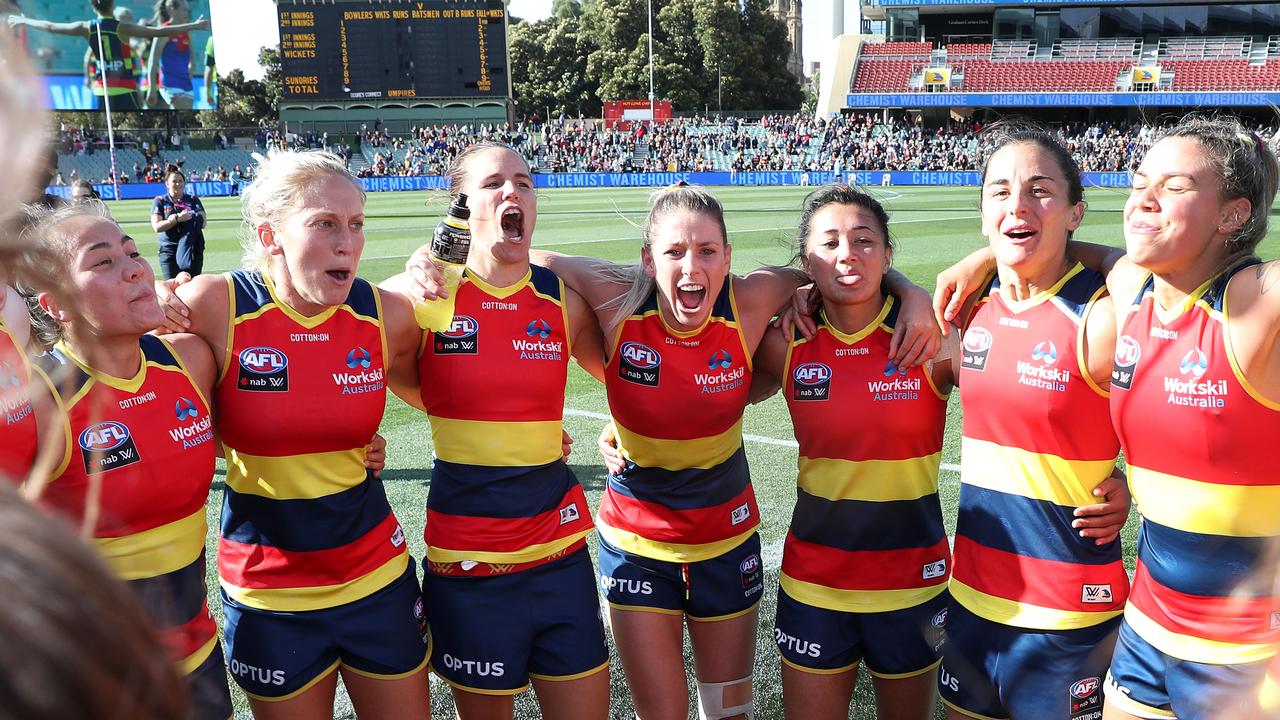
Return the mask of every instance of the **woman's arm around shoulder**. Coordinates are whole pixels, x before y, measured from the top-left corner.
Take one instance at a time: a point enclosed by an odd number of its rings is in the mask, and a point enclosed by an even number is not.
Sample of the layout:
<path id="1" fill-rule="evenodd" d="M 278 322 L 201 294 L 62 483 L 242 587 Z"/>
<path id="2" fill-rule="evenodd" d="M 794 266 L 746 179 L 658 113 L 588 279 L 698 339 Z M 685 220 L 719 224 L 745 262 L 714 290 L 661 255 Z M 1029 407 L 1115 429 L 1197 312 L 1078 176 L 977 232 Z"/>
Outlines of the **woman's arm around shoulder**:
<path id="1" fill-rule="evenodd" d="M 778 326 L 769 326 L 766 331 L 753 357 L 753 375 L 749 399 L 751 403 L 761 402 L 776 393 L 783 386 L 786 358 L 789 344 L 785 329 Z"/>
<path id="2" fill-rule="evenodd" d="M 212 393 L 217 381 L 219 368 L 209 344 L 202 338 L 194 334 L 186 333 L 177 333 L 163 336 L 176 353 L 198 389 L 203 393 L 207 401 L 212 402 Z"/>
<path id="3" fill-rule="evenodd" d="M 1150 273 L 1132 262 L 1125 256 L 1120 256 L 1104 274 L 1109 294 L 1112 299 L 1112 306 L 1116 327 L 1122 327 L 1124 319 Z"/>
<path id="4" fill-rule="evenodd" d="M 1117 334 L 1117 322 L 1113 297 L 1105 295 L 1095 301 L 1085 317 L 1084 338 L 1084 355 L 1088 368 L 1082 368 L 1099 388 L 1106 390 L 1110 387 L 1111 375 L 1114 365 L 1114 357 Z"/>
<path id="5" fill-rule="evenodd" d="M 602 306 L 627 292 L 629 285 L 624 279 L 628 267 L 602 259 L 534 249 L 530 251 L 530 262 L 549 269 L 559 277 L 569 289 L 577 293 L 597 315 L 601 325 L 607 325 L 612 319 L 611 313 L 599 310 Z"/>
<path id="6" fill-rule="evenodd" d="M 1231 349 L 1245 378 L 1251 386 L 1267 400 L 1273 403 L 1280 403 L 1280 260 L 1274 260 L 1237 272 L 1228 285 L 1226 302 L 1228 330 Z"/>
<path id="7" fill-rule="evenodd" d="M 929 372 L 936 388 L 944 394 L 948 394 L 957 386 L 958 372 L 961 356 L 961 331 L 952 325 L 942 339 L 941 347 L 937 355 L 925 364 L 925 371 Z"/>
<path id="8" fill-rule="evenodd" d="M 422 330 L 417 324 L 411 302 L 405 296 L 393 291 L 376 288 L 382 304 L 382 318 L 389 356 L 385 359 L 389 386 L 394 393 L 407 403 L 419 409 L 424 409 L 421 397 L 421 385 L 417 361 L 422 339 Z"/>
<path id="9" fill-rule="evenodd" d="M 569 325 L 566 329 L 570 337 L 573 357 L 580 367 L 599 381 L 604 382 L 604 356 L 605 348 L 603 334 L 596 314 L 579 293 L 566 287 L 565 296 L 566 309 Z"/>
<path id="10" fill-rule="evenodd" d="M 771 320 L 791 300 L 795 290 L 811 281 L 807 274 L 796 268 L 777 266 L 764 266 L 745 275 L 733 278 L 734 296 L 743 332 L 754 352 Z"/>
<path id="11" fill-rule="evenodd" d="M 172 293 L 177 305 L 186 307 L 187 326 L 183 331 L 195 334 L 205 341 L 212 353 L 216 364 L 220 367 L 230 349 L 227 345 L 228 334 L 230 329 L 231 315 L 229 280 L 226 275 L 200 275 L 176 288 Z M 161 305 L 174 306 L 173 302 L 166 302 L 166 298 L 161 297 Z"/>

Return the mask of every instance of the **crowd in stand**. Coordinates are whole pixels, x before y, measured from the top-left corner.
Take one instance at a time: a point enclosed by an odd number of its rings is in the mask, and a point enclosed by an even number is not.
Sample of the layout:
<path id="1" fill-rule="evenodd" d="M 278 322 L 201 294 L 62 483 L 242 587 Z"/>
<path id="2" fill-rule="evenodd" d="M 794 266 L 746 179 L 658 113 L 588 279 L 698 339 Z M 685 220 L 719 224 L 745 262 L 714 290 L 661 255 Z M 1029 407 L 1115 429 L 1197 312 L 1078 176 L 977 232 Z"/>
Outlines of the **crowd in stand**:
<path id="1" fill-rule="evenodd" d="M 942 127 L 930 127 L 904 117 L 884 117 L 877 113 L 853 113 L 826 121 L 798 114 L 766 116 L 755 121 L 736 118 L 678 118 L 657 124 L 637 123 L 606 128 L 600 120 L 557 120 L 537 126 L 462 126 L 417 128 L 407 135 L 396 136 L 381 128 L 362 135 L 368 164 L 359 171 L 362 176 L 399 175 L 438 175 L 459 150 L 474 140 L 485 139 L 508 143 L 528 159 L 535 172 L 750 171 L 800 170 L 805 171 L 900 170 L 951 171 L 979 169 L 984 150 L 980 122 L 954 122 Z M 1065 123 L 1054 131 L 1086 171 L 1128 171 L 1147 144 L 1153 128 L 1143 123 Z M 1268 134 L 1275 129 L 1258 128 Z"/>
<path id="2" fill-rule="evenodd" d="M 910 116 L 886 117 L 878 113 L 851 113 L 826 121 L 803 115 L 771 115 L 756 119 L 699 117 L 677 118 L 661 123 L 640 122 L 606 127 L 600 120 L 562 119 L 541 124 L 468 124 L 413 127 L 408 133 L 394 134 L 380 123 L 339 139 L 326 132 L 287 133 L 264 125 L 255 138 L 258 149 L 325 149 L 345 158 L 360 177 L 441 175 L 453 158 L 471 143 L 485 139 L 510 145 L 527 159 L 536 172 L 825 171 L 843 172 L 861 170 L 957 171 L 979 169 L 983 155 L 982 124 L 975 122 L 953 122 L 941 127 L 926 126 Z M 1085 171 L 1128 171 L 1150 142 L 1152 126 L 1140 123 L 1065 123 L 1054 131 Z M 152 137 L 126 138 L 143 148 L 147 162 L 124 179 L 151 182 L 166 162 L 161 152 L 174 153 L 161 132 Z M 64 129 L 59 135 L 59 152 L 66 154 L 90 153 L 106 140 L 91 128 Z M 240 166 L 219 168 L 186 168 L 194 180 L 249 180 Z M 231 144 L 220 132 L 216 138 L 223 148 Z M 1275 128 L 1259 128 L 1259 133 L 1270 134 Z M 167 160 L 182 166 L 182 158 Z"/>

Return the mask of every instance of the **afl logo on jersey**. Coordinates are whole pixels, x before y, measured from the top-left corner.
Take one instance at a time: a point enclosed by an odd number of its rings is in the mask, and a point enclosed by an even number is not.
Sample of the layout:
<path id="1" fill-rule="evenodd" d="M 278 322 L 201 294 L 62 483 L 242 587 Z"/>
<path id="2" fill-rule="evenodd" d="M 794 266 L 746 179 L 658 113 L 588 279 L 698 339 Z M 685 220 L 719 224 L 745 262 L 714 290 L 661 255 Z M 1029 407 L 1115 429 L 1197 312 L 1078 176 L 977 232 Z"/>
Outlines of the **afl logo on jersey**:
<path id="1" fill-rule="evenodd" d="M 90 426 L 81 432 L 78 438 L 86 475 L 92 475 L 101 473 L 138 462 L 140 458 L 128 427 L 121 423 L 113 421 L 106 421 Z"/>
<path id="2" fill-rule="evenodd" d="M 1058 353 L 1056 347 L 1053 342 L 1045 340 L 1036 345 L 1032 352 L 1032 358 L 1041 362 L 1046 365 L 1055 365 L 1058 359 Z"/>
<path id="3" fill-rule="evenodd" d="M 801 364 L 793 369 L 793 392 L 792 399 L 798 401 L 824 401 L 830 398 L 830 383 L 834 373 L 827 364 L 813 362 Z"/>
<path id="4" fill-rule="evenodd" d="M 619 349 L 619 378 L 638 384 L 654 387 L 658 387 L 661 359 L 660 354 L 652 348 L 639 342 L 624 342 Z"/>
<path id="5" fill-rule="evenodd" d="M 962 360 L 961 367 L 979 371 L 984 371 L 989 351 L 993 343 L 993 337 L 990 331 L 980 326 L 971 326 L 964 335 L 962 345 Z"/>
<path id="6" fill-rule="evenodd" d="M 1141 355 L 1141 347 L 1135 339 L 1128 335 L 1122 335 L 1117 339 L 1111 381 L 1112 386 L 1127 390 L 1131 388 L 1135 370 Z"/>
<path id="7" fill-rule="evenodd" d="M 434 352 L 439 355 L 448 354 L 466 354 L 473 355 L 478 353 L 478 322 L 470 316 L 460 315 L 454 317 L 447 330 L 435 333 L 433 341 Z"/>
<path id="8" fill-rule="evenodd" d="M 264 346 L 256 346 L 244 349 L 239 355 L 239 375 L 236 388 L 247 391 L 282 392 L 288 391 L 288 357 L 278 349 Z"/>
<path id="9" fill-rule="evenodd" d="M 346 358 L 346 366 L 350 369 L 354 370 L 358 368 L 363 369 L 368 369 L 371 365 L 372 358 L 370 353 L 364 347 L 355 347 L 348 351 Z"/>

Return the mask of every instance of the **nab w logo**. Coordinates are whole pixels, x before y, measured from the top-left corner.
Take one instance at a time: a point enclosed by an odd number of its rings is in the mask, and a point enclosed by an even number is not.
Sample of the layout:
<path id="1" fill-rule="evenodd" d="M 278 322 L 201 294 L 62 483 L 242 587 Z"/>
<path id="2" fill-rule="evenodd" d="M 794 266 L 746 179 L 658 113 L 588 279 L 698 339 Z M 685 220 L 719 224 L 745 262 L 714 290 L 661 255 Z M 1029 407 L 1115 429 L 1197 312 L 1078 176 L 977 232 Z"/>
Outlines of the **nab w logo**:
<path id="1" fill-rule="evenodd" d="M 995 339 L 991 332 L 982 326 L 971 326 L 965 333 L 962 343 L 962 358 L 961 367 L 972 370 L 979 371 L 985 370 L 988 355 Z"/>
<path id="2" fill-rule="evenodd" d="M 356 346 L 349 351 L 346 357 L 346 364 L 348 368 L 354 370 L 358 368 L 367 369 L 371 366 L 371 354 L 365 348 Z"/>
<path id="3" fill-rule="evenodd" d="M 713 370 L 718 368 L 723 369 L 728 369 L 732 364 L 732 356 L 725 350 L 721 349 L 714 352 L 711 356 L 708 362 L 708 369 Z"/>
<path id="4" fill-rule="evenodd" d="M 128 427 L 121 423 L 113 421 L 106 421 L 90 426 L 80 433 L 78 440 L 86 474 L 91 475 L 101 473 L 138 462 L 140 458 L 135 444 Z"/>
<path id="5" fill-rule="evenodd" d="M 548 322 L 540 318 L 530 322 L 526 329 L 526 335 L 530 337 L 538 337 L 545 339 L 550 336 L 552 329 Z"/>
<path id="6" fill-rule="evenodd" d="M 1136 367 L 1141 355 L 1141 347 L 1135 339 L 1128 335 L 1122 335 L 1117 339 L 1114 357 L 1114 362 L 1111 379 L 1112 386 L 1127 390 L 1131 388 Z"/>
<path id="7" fill-rule="evenodd" d="M 656 350 L 644 344 L 637 342 L 626 342 L 619 348 L 619 377 L 630 382 L 657 388 L 660 382 L 660 374 L 661 356 Z"/>
<path id="8" fill-rule="evenodd" d="M 245 348 L 239 355 L 240 368 L 237 389 L 246 391 L 277 392 L 284 392 L 288 390 L 288 358 L 284 353 L 274 348 L 262 346 Z"/>
<path id="9" fill-rule="evenodd" d="M 794 382 L 792 399 L 798 401 L 818 401 L 830 399 L 830 384 L 833 374 L 831 368 L 826 364 L 815 362 L 800 364 L 793 371 L 793 378 Z"/>
<path id="10" fill-rule="evenodd" d="M 175 404 L 175 415 L 180 422 L 188 420 L 193 420 L 199 417 L 198 410 L 192 401 L 184 397 L 180 397 Z"/>
<path id="11" fill-rule="evenodd" d="M 454 317 L 447 330 L 435 334 L 433 346 L 436 355 L 478 355 L 478 322 L 470 316 L 459 315 Z"/>

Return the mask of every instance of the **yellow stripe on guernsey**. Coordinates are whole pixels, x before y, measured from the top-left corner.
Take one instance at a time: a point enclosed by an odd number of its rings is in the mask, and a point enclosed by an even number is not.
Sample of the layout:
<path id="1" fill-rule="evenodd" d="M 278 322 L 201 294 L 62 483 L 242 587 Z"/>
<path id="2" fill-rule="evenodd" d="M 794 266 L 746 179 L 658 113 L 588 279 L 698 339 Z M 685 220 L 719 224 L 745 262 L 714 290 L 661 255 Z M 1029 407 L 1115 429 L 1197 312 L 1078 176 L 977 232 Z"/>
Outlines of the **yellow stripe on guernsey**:
<path id="1" fill-rule="evenodd" d="M 1177 633 L 1163 627 L 1129 603 L 1124 610 L 1125 620 L 1141 638 L 1162 652 L 1175 658 L 1196 658 L 1197 662 L 1220 665 L 1241 665 L 1266 661 L 1276 657 L 1277 646 L 1271 643 L 1247 644 L 1210 640 Z"/>
<path id="2" fill-rule="evenodd" d="M 281 500 L 296 499 L 312 499 L 336 494 L 360 485 L 366 478 L 362 448 L 349 450 L 280 457 L 252 455 L 227 447 L 227 485 L 236 492 Z"/>
<path id="3" fill-rule="evenodd" d="M 206 643 L 194 652 L 176 663 L 176 666 L 180 674 L 184 676 L 190 674 L 200 667 L 211 654 L 218 643 L 218 635 L 215 633 Z"/>
<path id="4" fill-rule="evenodd" d="M 380 567 L 362 576 L 341 584 L 323 586 L 284 588 L 245 588 L 233 585 L 222 579 L 221 586 L 231 598 L 240 604 L 259 609 L 277 612 L 293 612 L 332 608 L 367 597 L 400 577 L 408 567 L 409 557 L 407 553 L 399 553 Z"/>
<path id="5" fill-rule="evenodd" d="M 482 562 L 498 565 L 532 562 L 550 557 L 590 535 L 591 530 L 589 529 L 546 543 L 530 545 L 516 552 L 492 552 L 469 550 L 452 550 L 440 548 L 436 546 L 427 546 L 427 560 L 434 562 L 463 562 L 467 561 Z"/>
<path id="6" fill-rule="evenodd" d="M 147 530 L 117 538 L 95 538 L 94 542 L 98 550 L 117 575 L 125 580 L 136 580 L 155 577 L 180 570 L 188 566 L 198 558 L 205 547 L 207 524 L 205 508 L 201 508 L 196 512 L 185 518 Z"/>
<path id="7" fill-rule="evenodd" d="M 755 525 L 742 534 L 713 543 L 691 545 L 653 541 L 633 533 L 608 526 L 601 522 L 597 522 L 597 531 L 604 540 L 615 547 L 633 554 L 651 558 L 661 558 L 670 562 L 685 563 L 698 562 L 718 557 L 737 547 L 750 538 L 757 530 Z"/>
<path id="8" fill-rule="evenodd" d="M 1095 486 L 1109 475 L 1115 460 L 1070 460 L 1044 453 L 1038 453 L 965 437 L 962 441 L 962 476 L 967 484 L 1009 494 L 1049 502 L 1066 507 L 1077 507 L 1096 503 L 1097 499 L 1091 495 L 1092 487 L 1062 481 L 1077 478 L 1084 483 L 1090 478 L 1096 478 Z"/>
<path id="9" fill-rule="evenodd" d="M 734 425 L 714 436 L 686 440 L 656 439 L 637 434 L 627 429 L 615 420 L 620 452 L 638 465 L 649 468 L 661 468 L 672 471 L 713 468 L 726 461 L 742 446 L 742 419 L 738 420 Z"/>
<path id="10" fill-rule="evenodd" d="M 1129 482 L 1134 502 L 1141 508 L 1143 516 L 1154 522 L 1182 531 L 1202 534 L 1235 537 L 1270 537 L 1280 535 L 1280 514 L 1275 510 L 1280 504 L 1280 486 L 1251 486 L 1208 483 L 1137 467 L 1130 466 Z"/>
<path id="11" fill-rule="evenodd" d="M 807 493 L 830 501 L 851 500 L 878 502 L 913 500 L 936 492 L 936 481 L 941 452 L 930 455 L 900 460 L 874 460 L 852 461 L 839 459 L 799 457 L 798 486 Z"/>
<path id="12" fill-rule="evenodd" d="M 561 458 L 562 423 L 557 421 L 499 422 L 466 420 L 429 416 L 435 455 L 442 461 L 462 464 L 509 467 L 528 467 L 544 465 Z"/>
<path id="13" fill-rule="evenodd" d="M 815 584 L 793 578 L 785 573 L 780 573 L 780 585 L 790 597 L 805 604 L 837 611 L 867 613 L 889 612 L 918 605 L 939 595 L 947 589 L 946 583 L 926 587 L 891 590 L 845 590 Z"/>
<path id="14" fill-rule="evenodd" d="M 1076 629 L 1095 626 L 1121 614 L 1120 610 L 1105 612 L 1086 612 L 1062 610 L 1018 602 L 986 594 L 959 581 L 952 577 L 948 586 L 953 598 L 971 612 L 991 622 L 1027 628 L 1052 628 L 1060 630 Z"/>

